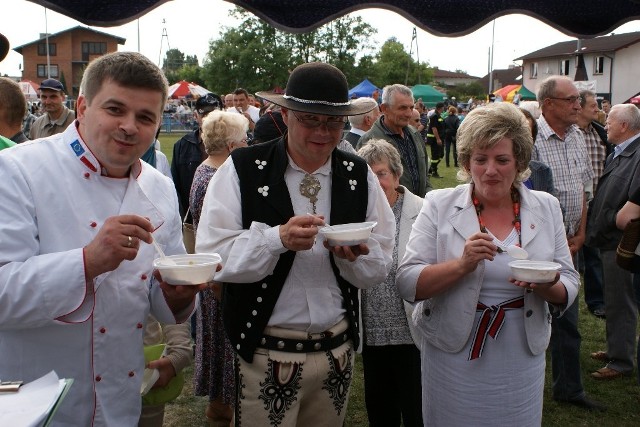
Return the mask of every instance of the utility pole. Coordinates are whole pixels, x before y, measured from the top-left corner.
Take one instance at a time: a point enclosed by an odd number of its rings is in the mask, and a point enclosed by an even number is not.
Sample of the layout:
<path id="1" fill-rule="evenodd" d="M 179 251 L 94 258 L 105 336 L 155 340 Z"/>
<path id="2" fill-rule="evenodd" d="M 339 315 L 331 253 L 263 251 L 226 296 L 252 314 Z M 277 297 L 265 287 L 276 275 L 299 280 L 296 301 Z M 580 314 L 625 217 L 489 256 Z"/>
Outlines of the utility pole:
<path id="1" fill-rule="evenodd" d="M 158 67 L 162 68 L 161 64 L 162 56 L 162 47 L 165 37 L 166 39 L 167 46 L 167 50 L 168 50 L 172 49 L 170 47 L 168 35 L 166 27 L 166 22 L 164 17 L 162 21 L 163 25 L 160 49 L 158 64 Z M 166 76 L 167 71 L 167 67 L 165 65 L 164 70 Z M 169 64 L 164 64 L 167 65 Z"/>
<path id="2" fill-rule="evenodd" d="M 416 44 L 416 51 L 418 50 L 417 41 L 417 31 L 415 26 L 413 29 L 409 55 L 406 72 L 405 79 L 405 86 L 407 85 L 408 81 L 409 70 L 411 65 L 413 44 L 415 40 Z M 419 63 L 419 55 L 418 57 L 418 65 Z"/>

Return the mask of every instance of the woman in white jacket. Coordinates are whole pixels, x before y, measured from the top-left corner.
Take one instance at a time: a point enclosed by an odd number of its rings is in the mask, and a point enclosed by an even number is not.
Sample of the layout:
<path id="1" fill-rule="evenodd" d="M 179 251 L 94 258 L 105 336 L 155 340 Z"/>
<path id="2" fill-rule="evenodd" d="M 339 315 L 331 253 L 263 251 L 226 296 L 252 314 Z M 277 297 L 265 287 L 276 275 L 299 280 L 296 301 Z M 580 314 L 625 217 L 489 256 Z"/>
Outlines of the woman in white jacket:
<path id="1" fill-rule="evenodd" d="M 551 318 L 547 302 L 551 303 L 555 309 L 562 310 L 575 299 L 579 285 L 579 277 L 573 266 L 566 239 L 559 202 L 552 195 L 527 189 L 520 183 L 526 176 L 532 148 L 531 133 L 522 113 L 511 104 L 502 103 L 472 111 L 463 121 L 458 133 L 459 177 L 471 182 L 451 189 L 436 190 L 427 194 L 424 205 L 414 225 L 396 281 L 401 296 L 410 301 L 418 301 L 413 317 L 422 336 L 422 360 L 423 414 L 425 425 L 500 425 L 539 426 L 541 422 L 545 364 L 545 350 L 549 342 Z M 511 245 L 519 245 L 529 252 L 529 259 L 558 262 L 562 269 L 550 283 L 529 283 L 512 280 L 508 264 L 511 260 L 503 249 Z"/>

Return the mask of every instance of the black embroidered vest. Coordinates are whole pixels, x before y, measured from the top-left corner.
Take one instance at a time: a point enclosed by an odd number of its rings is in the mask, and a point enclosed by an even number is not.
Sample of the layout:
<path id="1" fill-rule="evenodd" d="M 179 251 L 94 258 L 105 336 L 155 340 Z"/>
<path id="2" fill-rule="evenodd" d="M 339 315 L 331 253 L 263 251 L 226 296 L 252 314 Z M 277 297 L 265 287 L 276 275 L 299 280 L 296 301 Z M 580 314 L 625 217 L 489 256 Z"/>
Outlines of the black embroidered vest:
<path id="1" fill-rule="evenodd" d="M 271 226 L 285 224 L 294 214 L 289 192 L 284 177 L 288 161 L 285 138 L 233 151 L 231 155 L 240 183 L 243 228 L 248 229 L 253 221 L 265 223 Z M 287 251 L 281 255 L 272 274 L 253 284 L 225 284 L 222 303 L 225 329 L 235 351 L 247 362 L 252 362 L 253 355 L 278 299 L 295 257 L 295 251 Z M 338 224 L 365 221 L 368 202 L 367 164 L 358 156 L 335 149 L 332 154 L 332 176 L 330 224 Z M 342 294 L 346 313 L 350 322 L 350 330 L 356 347 L 359 341 L 359 306 L 357 289 L 340 276 L 332 254 L 330 258 L 332 268 Z"/>

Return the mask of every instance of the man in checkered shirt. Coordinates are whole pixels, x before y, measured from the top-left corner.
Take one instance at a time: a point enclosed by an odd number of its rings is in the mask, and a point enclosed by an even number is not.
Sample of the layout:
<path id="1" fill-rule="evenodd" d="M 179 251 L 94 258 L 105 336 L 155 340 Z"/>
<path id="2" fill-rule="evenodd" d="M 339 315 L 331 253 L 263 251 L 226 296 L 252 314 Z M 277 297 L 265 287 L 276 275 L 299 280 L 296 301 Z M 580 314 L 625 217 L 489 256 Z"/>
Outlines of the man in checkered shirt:
<path id="1" fill-rule="evenodd" d="M 578 115 L 581 110 L 579 92 L 571 80 L 561 76 L 552 76 L 539 83 L 537 97 L 542 113 L 537 122 L 539 131 L 535 143 L 532 159 L 545 163 L 552 169 L 554 184 L 564 215 L 564 222 L 569 248 L 573 257 L 584 244 L 586 229 L 586 208 L 587 194 L 593 191 L 593 171 L 583 135 L 577 125 Z M 580 352 L 581 338 L 578 328 L 578 301 L 576 300 L 566 311 L 562 317 L 553 316 L 551 342 L 550 340 L 553 380 L 553 396 L 555 400 L 568 403 L 591 410 L 603 410 L 604 406 L 587 397 L 582 384 L 580 364 Z"/>

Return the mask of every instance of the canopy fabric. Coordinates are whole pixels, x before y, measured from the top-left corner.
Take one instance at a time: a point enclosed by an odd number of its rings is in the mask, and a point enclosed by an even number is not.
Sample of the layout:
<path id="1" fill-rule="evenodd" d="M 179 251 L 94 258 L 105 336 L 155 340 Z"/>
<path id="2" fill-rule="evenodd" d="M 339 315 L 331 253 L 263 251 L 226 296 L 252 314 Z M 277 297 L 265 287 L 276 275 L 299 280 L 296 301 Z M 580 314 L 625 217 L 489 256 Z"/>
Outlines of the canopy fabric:
<path id="1" fill-rule="evenodd" d="M 19 86 L 27 101 L 34 101 L 38 100 L 39 96 L 38 95 L 38 91 L 39 85 L 34 82 L 30 80 L 24 80 L 19 82 Z"/>
<path id="2" fill-rule="evenodd" d="M 175 99 L 182 98 L 195 98 L 206 95 L 210 91 L 205 88 L 194 83 L 190 83 L 184 80 L 176 83 L 170 86 L 168 90 L 168 97 Z"/>
<path id="3" fill-rule="evenodd" d="M 280 29 L 293 32 L 303 32 L 311 30 L 353 11 L 372 7 L 389 9 L 402 15 L 426 31 L 439 36 L 458 36 L 470 33 L 499 16 L 516 13 L 532 16 L 573 37 L 587 38 L 607 34 L 624 23 L 640 18 L 640 0 L 581 0 L 578 5 L 575 0 L 512 0 L 506 1 L 484 0 L 467 0 L 455 3 L 453 8 L 450 0 L 225 0 L 250 11 Z M 29 0 L 75 19 L 87 25 L 104 26 L 120 25 L 134 20 L 169 0 L 82 0 Z"/>
<path id="4" fill-rule="evenodd" d="M 493 92 L 494 95 L 501 97 L 503 101 L 512 102 L 515 94 L 517 92 L 521 95 L 521 100 L 530 101 L 528 100 L 535 101 L 537 96 L 525 87 L 521 85 L 508 85 Z"/>
<path id="5" fill-rule="evenodd" d="M 349 98 L 358 97 L 373 97 L 374 90 L 381 91 L 375 85 L 365 78 L 365 79 L 349 91 Z"/>
<path id="6" fill-rule="evenodd" d="M 521 96 L 521 100 L 528 101 L 534 101 L 537 99 L 536 95 L 527 88 L 525 86 L 521 86 L 519 93 Z"/>
<path id="7" fill-rule="evenodd" d="M 513 98 L 515 94 L 521 87 L 521 85 L 507 85 L 493 92 L 494 95 L 501 97 L 503 101 L 510 102 L 512 102 Z"/>
<path id="8" fill-rule="evenodd" d="M 439 102 L 443 102 L 447 97 L 447 95 L 440 92 L 430 85 L 416 85 L 411 88 L 415 100 L 421 98 L 424 104 L 428 107 L 433 107 Z"/>

